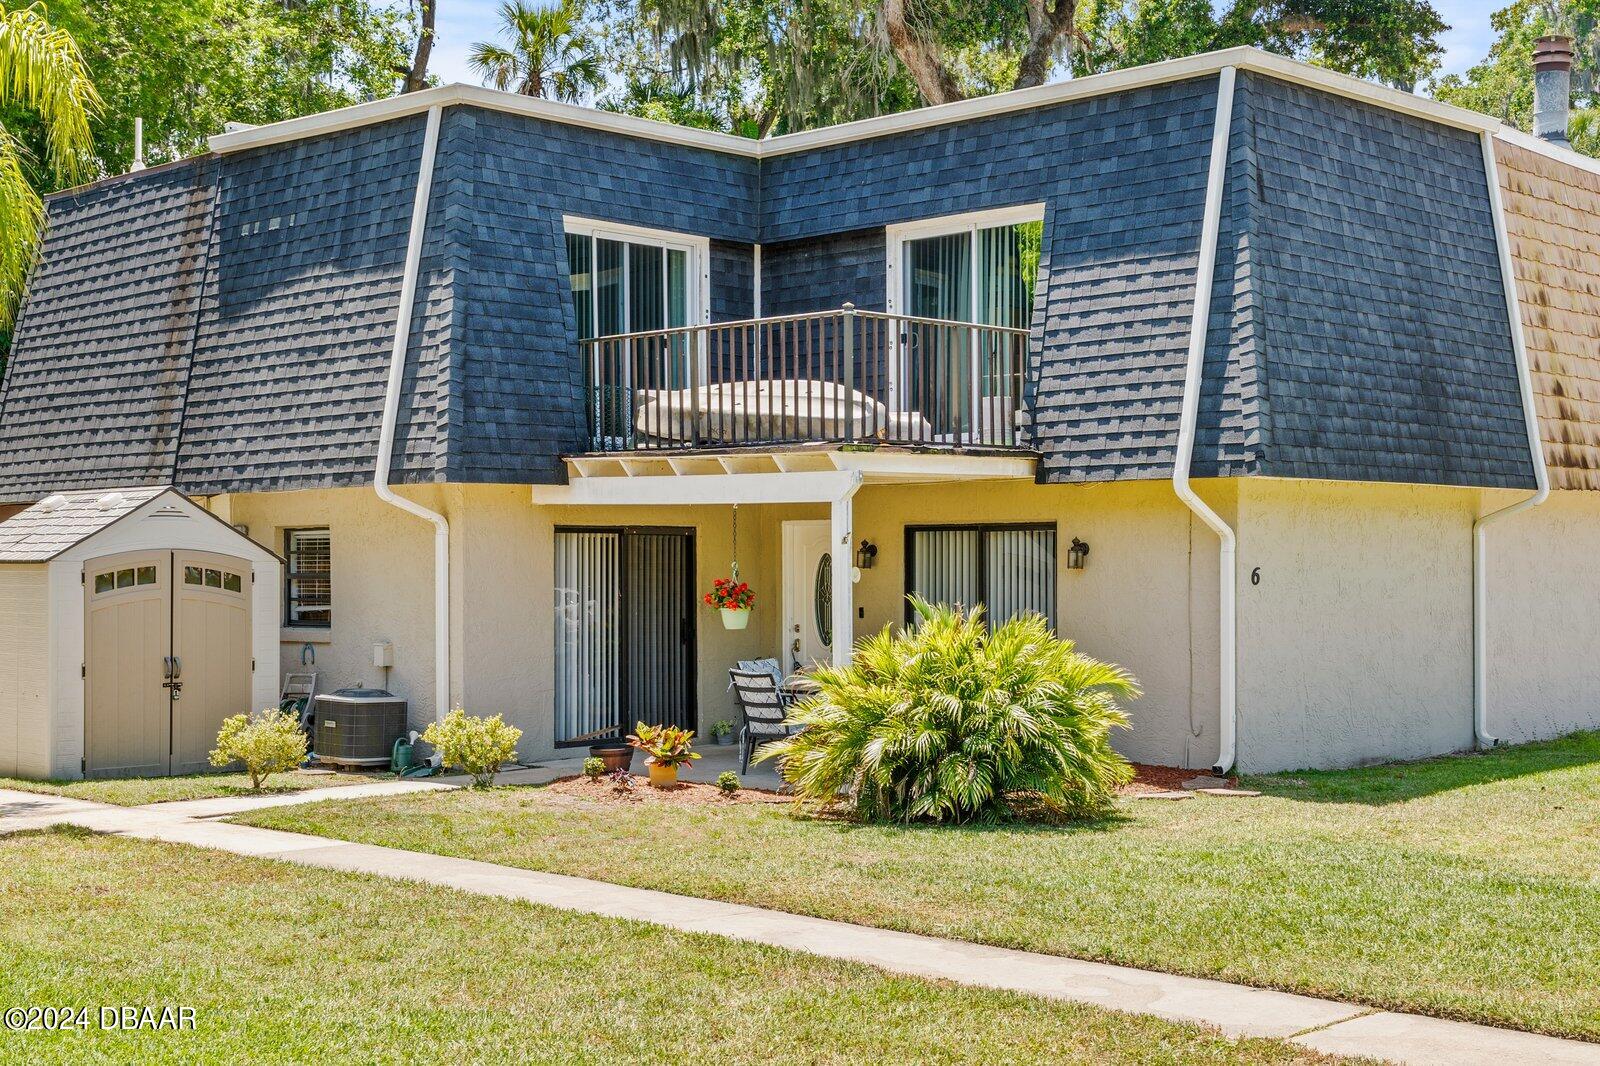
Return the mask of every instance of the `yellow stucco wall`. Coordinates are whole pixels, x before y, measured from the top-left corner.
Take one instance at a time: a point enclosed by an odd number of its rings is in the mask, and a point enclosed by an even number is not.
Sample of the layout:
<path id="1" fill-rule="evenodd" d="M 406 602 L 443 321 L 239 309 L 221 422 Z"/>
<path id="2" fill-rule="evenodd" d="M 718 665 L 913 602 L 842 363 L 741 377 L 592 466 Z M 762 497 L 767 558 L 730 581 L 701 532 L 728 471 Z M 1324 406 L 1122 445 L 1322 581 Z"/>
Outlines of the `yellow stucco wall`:
<path id="1" fill-rule="evenodd" d="M 1340 766 L 1466 749 L 1471 745 L 1471 527 L 1480 502 L 1475 489 L 1255 479 L 1241 484 L 1239 507 L 1238 763 L 1248 771 Z M 1259 567 L 1259 585 L 1250 578 Z"/>
<path id="2" fill-rule="evenodd" d="M 1488 637 L 1489 649 L 1489 732 L 1506 743 L 1556 736 L 1576 729 L 1600 729 L 1600 493 L 1589 491 L 1554 491 L 1543 506 L 1517 514 L 1489 527 Z M 1520 494 L 1495 493 L 1485 506 L 1502 506 Z"/>
<path id="3" fill-rule="evenodd" d="M 1147 694 L 1130 707 L 1135 727 L 1118 738 L 1119 747 L 1138 760 L 1208 766 L 1216 751 L 1216 543 L 1160 482 L 1086 486 L 1039 486 L 1027 481 L 864 488 L 856 498 L 856 534 L 882 546 L 878 564 L 856 585 L 858 635 L 902 619 L 905 525 L 926 523 L 1055 521 L 1060 535 L 1059 566 L 1074 535 L 1092 544 L 1088 568 L 1058 575 L 1060 628 L 1087 653 L 1119 662 L 1139 676 Z M 406 491 L 449 516 L 452 529 L 452 693 L 474 713 L 501 713 L 525 731 L 523 758 L 552 755 L 554 531 L 558 525 L 650 525 L 694 528 L 699 586 L 727 572 L 732 553 L 730 507 L 535 507 L 525 486 L 451 486 Z M 326 633 L 284 630 L 281 666 L 298 670 L 305 642 L 312 641 L 322 690 L 381 680 L 371 663 L 371 643 L 387 639 L 396 650 L 389 688 L 409 699 L 414 728 L 433 718 L 431 530 L 425 523 L 380 503 L 368 489 L 219 496 L 210 505 L 265 543 L 281 545 L 285 528 L 327 525 L 332 533 L 334 626 Z M 784 520 L 827 518 L 824 505 L 740 507 L 740 565 L 761 598 L 748 630 L 727 632 L 711 609 L 696 609 L 700 727 L 737 716 L 725 672 L 736 660 L 776 655 L 782 644 L 781 531 Z M 1231 510 L 1232 487 L 1221 483 L 1204 489 L 1225 512 Z"/>

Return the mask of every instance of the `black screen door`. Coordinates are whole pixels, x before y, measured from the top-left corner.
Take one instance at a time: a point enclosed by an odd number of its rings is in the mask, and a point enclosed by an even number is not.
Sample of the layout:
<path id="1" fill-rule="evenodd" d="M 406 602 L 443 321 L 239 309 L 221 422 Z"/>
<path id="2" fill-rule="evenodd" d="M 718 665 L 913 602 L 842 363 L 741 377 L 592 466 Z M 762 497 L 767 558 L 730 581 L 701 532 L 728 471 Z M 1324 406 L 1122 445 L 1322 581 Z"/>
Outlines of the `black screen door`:
<path id="1" fill-rule="evenodd" d="M 694 532 L 684 529 L 557 529 L 555 536 L 555 736 L 558 744 L 580 744 L 627 735 L 639 721 L 693 728 L 696 715 L 694 652 Z"/>

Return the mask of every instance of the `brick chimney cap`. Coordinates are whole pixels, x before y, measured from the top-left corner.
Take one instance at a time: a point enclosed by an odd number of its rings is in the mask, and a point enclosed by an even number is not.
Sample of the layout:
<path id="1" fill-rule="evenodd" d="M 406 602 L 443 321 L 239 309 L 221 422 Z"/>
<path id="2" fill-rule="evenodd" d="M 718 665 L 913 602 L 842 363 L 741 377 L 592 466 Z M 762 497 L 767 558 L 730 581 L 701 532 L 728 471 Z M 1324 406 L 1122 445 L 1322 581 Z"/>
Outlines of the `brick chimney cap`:
<path id="1" fill-rule="evenodd" d="M 1535 71 L 1558 70 L 1570 70 L 1573 62 L 1574 52 L 1572 38 L 1562 35 L 1549 35 L 1538 38 L 1535 44 L 1533 62 Z"/>

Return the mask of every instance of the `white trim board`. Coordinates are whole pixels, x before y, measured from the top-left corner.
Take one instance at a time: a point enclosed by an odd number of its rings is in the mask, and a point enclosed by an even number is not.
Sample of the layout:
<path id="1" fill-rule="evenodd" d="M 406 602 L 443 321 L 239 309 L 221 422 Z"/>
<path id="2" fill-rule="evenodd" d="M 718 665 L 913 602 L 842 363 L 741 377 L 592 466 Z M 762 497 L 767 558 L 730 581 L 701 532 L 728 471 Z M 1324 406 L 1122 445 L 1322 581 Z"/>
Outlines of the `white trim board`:
<path id="1" fill-rule="evenodd" d="M 1413 116 L 1477 132 L 1499 130 L 1503 125 L 1495 118 L 1247 47 L 1240 47 L 812 130 L 758 141 L 458 83 L 262 126 L 236 129 L 208 138 L 210 151 L 226 154 L 345 130 L 420 113 L 434 106 L 472 106 L 753 158 L 770 157 L 1023 110 L 1215 74 L 1230 65 Z"/>

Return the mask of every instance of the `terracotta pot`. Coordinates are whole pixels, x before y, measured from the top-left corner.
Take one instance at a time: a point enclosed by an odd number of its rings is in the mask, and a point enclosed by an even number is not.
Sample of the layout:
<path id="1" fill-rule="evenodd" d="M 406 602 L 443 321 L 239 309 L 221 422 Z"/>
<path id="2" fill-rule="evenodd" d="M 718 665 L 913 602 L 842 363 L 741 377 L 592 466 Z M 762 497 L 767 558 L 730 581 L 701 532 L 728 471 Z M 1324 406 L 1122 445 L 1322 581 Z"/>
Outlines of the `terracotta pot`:
<path id="1" fill-rule="evenodd" d="M 720 612 L 724 628 L 728 630 L 743 630 L 747 628 L 751 611 L 751 608 L 720 608 Z"/>
<path id="2" fill-rule="evenodd" d="M 648 766 L 650 785 L 659 788 L 671 788 L 677 783 L 678 775 L 678 765 L 664 765 L 652 762 Z"/>
<path id="3" fill-rule="evenodd" d="M 626 744 L 612 743 L 592 745 L 589 749 L 590 756 L 600 758 L 607 773 L 630 769 L 635 749 Z"/>

